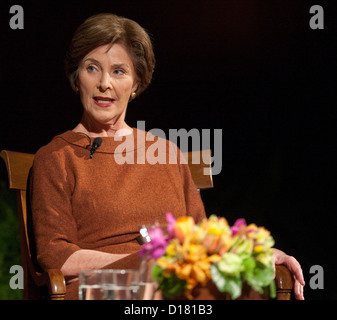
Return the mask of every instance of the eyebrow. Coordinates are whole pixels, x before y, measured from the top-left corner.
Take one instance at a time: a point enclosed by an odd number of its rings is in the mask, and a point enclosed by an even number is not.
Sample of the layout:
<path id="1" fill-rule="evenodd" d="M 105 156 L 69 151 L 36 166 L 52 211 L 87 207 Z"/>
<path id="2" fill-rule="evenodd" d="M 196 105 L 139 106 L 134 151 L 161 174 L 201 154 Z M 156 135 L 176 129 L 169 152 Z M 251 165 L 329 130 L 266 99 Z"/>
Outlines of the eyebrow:
<path id="1" fill-rule="evenodd" d="M 83 63 L 83 64 L 87 62 L 88 61 L 89 61 L 96 64 L 101 65 L 100 62 L 95 59 L 91 58 L 88 58 L 84 60 Z"/>
<path id="2" fill-rule="evenodd" d="M 118 68 L 126 68 L 130 69 L 130 66 L 127 64 L 122 63 L 118 64 L 114 64 L 113 67 Z"/>
<path id="3" fill-rule="evenodd" d="M 112 67 L 115 68 L 126 68 L 130 69 L 130 66 L 128 64 L 120 63 L 119 64 L 117 63 L 118 64 L 113 64 Z M 87 59 L 83 61 L 83 64 L 88 61 L 89 61 L 98 65 L 101 67 L 101 63 L 97 60 L 93 58 L 87 58 Z"/>

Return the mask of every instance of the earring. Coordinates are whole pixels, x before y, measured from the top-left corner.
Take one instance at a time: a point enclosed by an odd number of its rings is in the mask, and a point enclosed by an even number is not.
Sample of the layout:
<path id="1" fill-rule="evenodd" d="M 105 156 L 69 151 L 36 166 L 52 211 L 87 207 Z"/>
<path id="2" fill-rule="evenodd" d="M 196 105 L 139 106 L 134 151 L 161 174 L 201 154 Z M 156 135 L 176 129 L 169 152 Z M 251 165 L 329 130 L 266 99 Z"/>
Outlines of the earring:
<path id="1" fill-rule="evenodd" d="M 136 96 L 136 92 L 132 92 L 131 95 L 131 100 L 133 100 Z"/>
<path id="2" fill-rule="evenodd" d="M 76 94 L 78 94 L 79 90 L 79 89 L 76 85 L 75 90 Z"/>

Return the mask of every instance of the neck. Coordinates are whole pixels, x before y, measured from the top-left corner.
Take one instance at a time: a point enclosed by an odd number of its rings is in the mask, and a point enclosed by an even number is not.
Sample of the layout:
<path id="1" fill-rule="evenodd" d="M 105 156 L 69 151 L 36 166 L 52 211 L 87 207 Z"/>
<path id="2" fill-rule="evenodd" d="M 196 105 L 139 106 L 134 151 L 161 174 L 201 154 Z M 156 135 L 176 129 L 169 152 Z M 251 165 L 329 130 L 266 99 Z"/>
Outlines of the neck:
<path id="1" fill-rule="evenodd" d="M 105 137 L 124 136 L 132 133 L 132 128 L 127 125 L 125 121 L 119 122 L 114 123 L 113 125 L 109 124 L 99 124 L 95 123 L 84 116 L 83 116 L 80 122 L 72 131 L 77 132 L 81 132 L 86 134 L 91 137 Z"/>

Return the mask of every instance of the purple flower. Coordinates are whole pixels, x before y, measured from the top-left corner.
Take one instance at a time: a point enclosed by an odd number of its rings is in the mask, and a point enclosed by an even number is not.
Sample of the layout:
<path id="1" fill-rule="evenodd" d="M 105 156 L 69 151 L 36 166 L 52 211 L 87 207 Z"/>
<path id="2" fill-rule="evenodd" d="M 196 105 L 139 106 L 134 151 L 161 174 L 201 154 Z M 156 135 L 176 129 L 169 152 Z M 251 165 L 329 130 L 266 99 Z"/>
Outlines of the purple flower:
<path id="1" fill-rule="evenodd" d="M 234 224 L 230 229 L 231 229 L 232 233 L 233 236 L 237 234 L 238 233 L 241 226 L 246 226 L 246 222 L 245 219 L 241 218 L 242 219 L 237 219 Z"/>
<path id="2" fill-rule="evenodd" d="M 172 214 L 173 213 L 167 213 L 166 215 L 166 219 L 168 223 L 167 230 L 170 236 L 173 236 L 174 234 L 174 225 L 176 224 L 176 220 Z"/>
<path id="3" fill-rule="evenodd" d="M 165 252 L 168 242 L 165 236 L 164 235 L 163 230 L 159 227 L 158 227 L 148 230 L 148 233 L 151 240 L 150 242 L 144 244 L 142 248 L 139 253 L 140 256 L 143 256 L 147 254 L 149 259 L 153 259 L 151 258 L 157 259 L 162 256 Z"/>

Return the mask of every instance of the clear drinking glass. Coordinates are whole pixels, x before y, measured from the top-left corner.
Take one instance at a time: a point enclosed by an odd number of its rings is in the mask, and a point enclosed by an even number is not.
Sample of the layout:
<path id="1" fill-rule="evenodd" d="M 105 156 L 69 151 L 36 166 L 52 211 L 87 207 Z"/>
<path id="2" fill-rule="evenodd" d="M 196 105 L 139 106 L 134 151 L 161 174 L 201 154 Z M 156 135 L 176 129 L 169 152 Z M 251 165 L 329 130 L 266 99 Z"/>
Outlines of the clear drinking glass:
<path id="1" fill-rule="evenodd" d="M 102 278 L 103 270 L 82 270 L 79 274 L 79 300 L 102 300 Z"/>
<path id="2" fill-rule="evenodd" d="M 108 269 L 103 271 L 102 284 L 102 300 L 139 300 L 140 298 L 139 270 L 123 269 Z"/>
<path id="3" fill-rule="evenodd" d="M 152 269 L 155 263 L 156 262 L 152 259 L 148 260 L 146 256 L 142 257 L 139 270 L 140 280 L 139 285 L 140 283 L 140 300 L 159 300 L 162 298 L 161 297 L 157 295 L 158 284 L 157 283 L 152 277 Z"/>

